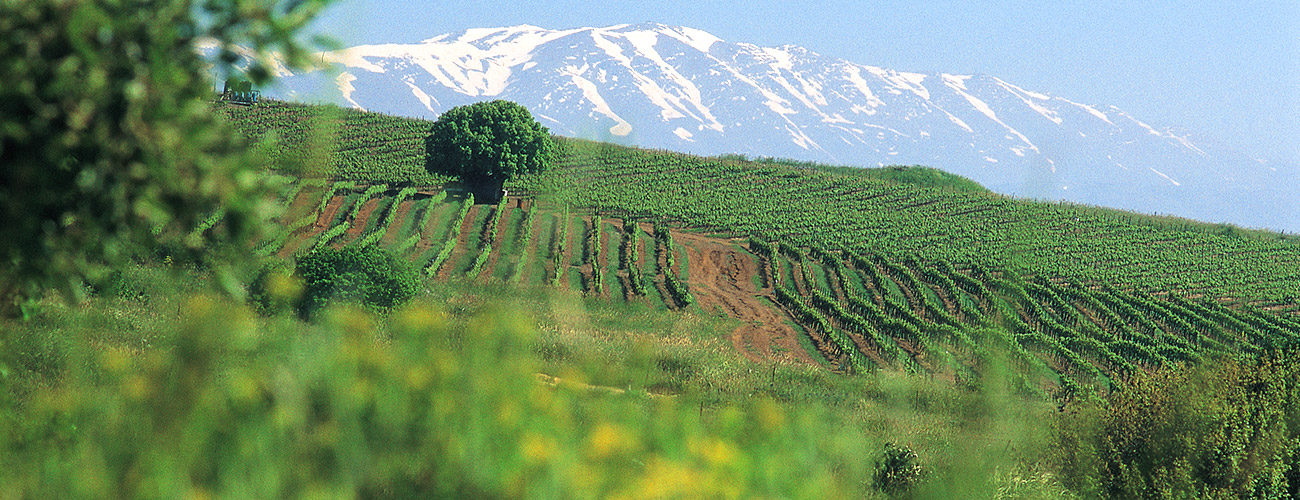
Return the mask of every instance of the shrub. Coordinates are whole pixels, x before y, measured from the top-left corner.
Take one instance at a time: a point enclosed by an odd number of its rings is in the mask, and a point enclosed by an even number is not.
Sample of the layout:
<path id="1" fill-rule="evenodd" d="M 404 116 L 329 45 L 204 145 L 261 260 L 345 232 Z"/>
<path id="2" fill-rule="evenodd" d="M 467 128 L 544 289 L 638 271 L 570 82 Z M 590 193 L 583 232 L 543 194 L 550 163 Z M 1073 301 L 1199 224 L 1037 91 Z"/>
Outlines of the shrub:
<path id="1" fill-rule="evenodd" d="M 249 285 L 249 299 L 256 310 L 265 315 L 274 315 L 289 311 L 293 308 L 295 302 L 302 296 L 303 286 L 302 281 L 295 276 L 293 270 L 282 261 L 276 260 L 264 266 L 257 276 Z"/>
<path id="2" fill-rule="evenodd" d="M 332 302 L 345 301 L 356 302 L 376 311 L 385 311 L 409 301 L 418 292 L 418 276 L 410 267 L 387 250 L 376 246 L 336 248 L 323 248 L 307 254 L 297 262 L 295 274 L 303 280 L 303 293 L 298 302 L 298 311 L 302 317 L 309 318 Z"/>
<path id="3" fill-rule="evenodd" d="M 268 214 L 258 200 L 265 186 L 256 174 L 260 163 L 203 101 L 211 93 L 204 63 L 194 46 L 205 36 L 216 41 L 222 57 L 220 69 L 233 70 L 235 43 L 248 48 L 254 56 L 247 75 L 260 84 L 269 78 L 267 54 L 281 53 L 293 67 L 307 61 L 308 52 L 294 42 L 295 34 L 321 6 L 321 2 L 294 2 L 271 9 L 246 0 L 197 1 L 0 1 L 0 126 L 0 237 L 0 315 L 16 316 L 26 303 L 54 289 L 71 298 L 83 296 L 81 282 L 97 280 L 162 242 L 195 250 L 212 250 L 212 241 L 255 241 Z M 220 206 L 226 223 L 187 237 L 191 229 L 199 226 Z"/>
<path id="4" fill-rule="evenodd" d="M 882 457 L 877 462 L 874 476 L 876 488 L 890 495 L 900 495 L 906 493 L 915 487 L 922 480 L 924 473 L 924 469 L 920 463 L 918 455 L 908 447 L 888 442 L 884 446 Z"/>
<path id="5" fill-rule="evenodd" d="M 1296 498 L 1300 493 L 1300 362 L 1293 353 L 1248 362 L 1225 360 L 1192 368 L 1174 367 L 1136 376 L 1106 398 L 1066 405 L 1060 419 L 1055 453 L 1064 484 L 1086 496 L 1136 498 Z"/>

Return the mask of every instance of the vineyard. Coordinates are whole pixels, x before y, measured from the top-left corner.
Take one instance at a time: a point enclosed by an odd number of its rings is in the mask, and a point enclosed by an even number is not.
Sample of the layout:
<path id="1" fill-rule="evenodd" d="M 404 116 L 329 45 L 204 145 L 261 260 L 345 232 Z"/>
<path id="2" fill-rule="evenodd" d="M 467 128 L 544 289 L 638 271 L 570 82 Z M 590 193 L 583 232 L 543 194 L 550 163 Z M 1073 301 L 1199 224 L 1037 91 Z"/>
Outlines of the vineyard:
<path id="1" fill-rule="evenodd" d="M 694 303 L 684 279 L 686 265 L 667 228 L 646 225 L 622 219 L 603 218 L 579 211 L 541 210 L 534 200 L 506 199 L 494 206 L 475 205 L 472 195 L 449 195 L 440 189 L 436 194 L 381 184 L 361 185 L 348 181 L 326 183 L 309 179 L 281 193 L 286 209 L 281 219 L 280 232 L 255 247 L 259 253 L 290 259 L 320 248 L 378 244 L 396 252 L 431 278 L 505 282 L 528 286 L 555 286 L 574 289 L 589 295 L 643 303 L 678 310 Z"/>
<path id="2" fill-rule="evenodd" d="M 705 158 L 564 139 L 559 165 L 547 173 L 509 182 L 512 196 L 495 205 L 475 204 L 472 196 L 445 189 L 418 164 L 421 121 L 342 111 L 339 150 L 385 152 L 372 157 L 334 155 L 335 175 L 309 178 L 283 190 L 282 232 L 257 246 L 258 252 L 288 259 L 327 246 L 378 244 L 391 249 L 433 279 L 495 282 L 573 290 L 591 296 L 661 308 L 725 314 L 741 321 L 730 340 L 747 357 L 821 364 L 843 373 L 892 368 L 972 381 L 995 361 L 1010 363 L 1027 387 L 1107 386 L 1135 372 L 1167 365 L 1251 356 L 1300 344 L 1300 309 L 1295 296 L 1300 277 L 1300 246 L 1278 234 L 1217 235 L 1216 226 L 1087 207 L 1016 200 L 973 190 L 947 190 L 795 166 Z M 239 107 L 230 113 L 257 138 L 275 129 L 284 155 L 320 114 L 313 107 L 268 104 L 254 115 Z M 203 229 L 219 223 L 219 213 Z"/>
<path id="3" fill-rule="evenodd" d="M 1248 356 L 1300 343 L 1300 320 L 1242 303 L 1170 293 L 1160 295 L 1065 279 L 1018 275 L 1007 270 L 975 264 L 808 247 L 759 239 L 726 238 L 682 232 L 665 225 L 544 206 L 534 199 L 506 199 L 496 206 L 475 205 L 471 196 L 461 197 L 378 184 L 306 181 L 285 190 L 284 231 L 258 248 L 288 259 L 325 246 L 380 244 L 394 250 L 433 278 L 558 287 L 594 296 L 671 309 L 720 310 L 746 323 L 733 336 L 737 347 L 753 359 L 811 359 L 838 371 L 859 372 L 885 368 L 941 374 L 969 381 L 995 358 L 1008 360 L 1028 381 L 1105 386 L 1136 371 L 1221 357 Z M 773 327 L 773 318 L 754 309 L 776 307 L 801 330 L 776 342 L 764 338 L 756 346 L 753 330 Z M 721 251 L 738 273 L 717 273 Z"/>
<path id="4" fill-rule="evenodd" d="M 726 234 L 817 247 L 1007 268 L 1021 275 L 1097 283 L 1158 295 L 1170 292 L 1248 301 L 1262 309 L 1300 310 L 1300 243 L 1292 236 L 1086 206 L 1020 200 L 989 193 L 929 188 L 828 169 L 707 158 L 562 138 L 564 156 L 550 173 L 513 180 L 507 187 L 526 196 L 543 192 L 553 204 Z M 423 140 L 431 122 L 351 110 L 271 101 L 253 108 L 230 106 L 221 109 L 251 138 L 266 139 L 259 143 L 278 164 L 292 165 L 324 150 L 329 153 L 326 172 L 303 175 L 364 183 L 439 185 L 451 180 L 425 172 Z M 325 147 L 313 148 L 314 141 L 324 141 Z"/>
<path id="5" fill-rule="evenodd" d="M 570 139 L 560 171 L 520 183 L 534 191 L 553 193 L 557 202 L 609 213 L 663 220 L 724 234 L 787 242 L 803 246 L 964 263 L 1011 270 L 1020 275 L 1111 285 L 1124 289 L 1156 294 L 1171 292 L 1248 300 L 1259 306 L 1294 308 L 1300 289 L 1300 243 L 1272 232 L 1254 236 L 1218 235 L 1219 226 L 1176 219 L 1163 219 L 1110 209 L 1014 199 L 993 194 L 949 191 L 887 182 L 875 179 L 777 165 L 728 161 Z"/>
<path id="6" fill-rule="evenodd" d="M 834 365 L 848 371 L 896 366 L 909 370 L 953 374 L 959 381 L 986 366 L 994 352 L 1004 357 L 1023 374 L 1077 384 L 1106 385 L 1140 370 L 1223 357 L 1247 356 L 1300 344 L 1300 321 L 1247 306 L 1229 307 L 1216 300 L 1185 298 L 1172 294 L 1161 297 L 1044 278 L 1022 279 L 1004 271 L 973 265 L 958 268 L 944 261 L 892 260 L 877 254 L 837 253 L 753 240 L 748 247 L 762 259 L 763 280 L 770 283 L 778 302 L 803 325 L 820 353 Z"/>
<path id="7" fill-rule="evenodd" d="M 420 185 L 439 184 L 452 179 L 429 174 L 425 168 L 424 140 L 429 130 L 429 122 L 419 120 L 327 106 L 317 106 L 267 100 L 256 106 L 221 106 L 221 110 L 250 139 L 258 142 L 261 150 L 271 158 L 278 169 L 311 177 L 329 177 L 337 179 L 370 182 L 407 182 Z"/>

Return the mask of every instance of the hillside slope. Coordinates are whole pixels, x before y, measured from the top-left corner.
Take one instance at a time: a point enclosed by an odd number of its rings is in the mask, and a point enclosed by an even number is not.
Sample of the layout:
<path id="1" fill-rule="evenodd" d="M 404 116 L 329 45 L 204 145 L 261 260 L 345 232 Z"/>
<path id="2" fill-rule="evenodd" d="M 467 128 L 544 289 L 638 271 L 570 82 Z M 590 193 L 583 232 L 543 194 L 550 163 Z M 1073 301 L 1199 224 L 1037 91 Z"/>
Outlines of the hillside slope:
<path id="1" fill-rule="evenodd" d="M 565 155 L 551 173 L 513 181 L 511 188 L 546 195 L 552 203 L 616 214 L 670 220 L 680 225 L 828 249 L 843 249 L 1006 268 L 1022 274 L 1103 284 L 1157 294 L 1175 291 L 1251 301 L 1263 307 L 1295 303 L 1300 284 L 1300 248 L 1295 237 L 1173 218 L 1160 218 L 1095 207 L 1021 200 L 992 194 L 935 189 L 869 177 L 775 164 L 712 159 L 661 151 L 650 151 L 594 142 L 566 140 Z M 426 121 L 296 104 L 271 103 L 253 108 L 224 107 L 250 137 L 257 137 L 274 124 L 281 140 L 272 156 L 301 158 L 301 141 L 287 140 L 317 115 L 339 113 L 336 140 L 326 176 L 362 182 L 443 182 L 419 168 Z M 351 152 L 373 150 L 405 159 L 397 162 Z"/>
<path id="2" fill-rule="evenodd" d="M 1027 390 L 1068 380 L 1083 386 L 1108 386 L 1141 370 L 1222 357 L 1253 356 L 1300 344 L 1300 325 L 1292 313 L 1274 314 L 1246 305 L 1174 293 L 1157 295 L 1062 280 L 1019 276 L 1004 269 L 843 250 L 804 249 L 782 242 L 709 236 L 627 218 L 607 218 L 522 196 L 491 207 L 440 192 L 431 196 L 411 188 L 307 180 L 282 195 L 289 208 L 281 234 L 256 247 L 259 253 L 290 258 L 324 247 L 376 244 L 385 246 L 436 280 L 577 291 L 589 297 L 656 309 L 716 312 L 740 321 L 731 333 L 714 332 L 751 360 L 822 365 L 837 371 L 858 372 L 889 368 L 931 373 L 966 382 L 977 380 L 995 356 L 1008 356 Z"/>
<path id="3" fill-rule="evenodd" d="M 1108 386 L 1137 372 L 1167 365 L 1256 355 L 1300 345 L 1300 307 L 1294 295 L 1300 251 L 1295 242 L 1272 233 L 1216 234 L 1226 228 L 1180 220 L 1154 219 L 1111 210 L 1008 199 L 920 169 L 889 172 L 879 176 L 819 167 L 713 159 L 562 138 L 562 157 L 550 172 L 510 182 L 511 197 L 492 207 L 452 191 L 411 185 L 446 180 L 414 169 L 419 122 L 319 107 L 272 103 L 256 108 L 226 108 L 250 136 L 326 121 L 337 134 L 332 147 L 349 151 L 388 151 L 390 157 L 407 159 L 405 166 L 328 153 L 335 176 L 299 181 L 282 194 L 284 230 L 255 249 L 262 254 L 290 258 L 327 246 L 379 244 L 390 248 L 434 279 L 575 290 L 586 295 L 657 309 L 717 312 L 741 321 L 726 337 L 748 359 L 821 365 L 837 371 L 859 372 L 886 368 L 931 373 L 959 381 L 977 380 L 996 356 L 1010 361 L 1025 390 L 1067 385 Z M 302 143 L 262 143 L 272 156 L 302 153 Z"/>

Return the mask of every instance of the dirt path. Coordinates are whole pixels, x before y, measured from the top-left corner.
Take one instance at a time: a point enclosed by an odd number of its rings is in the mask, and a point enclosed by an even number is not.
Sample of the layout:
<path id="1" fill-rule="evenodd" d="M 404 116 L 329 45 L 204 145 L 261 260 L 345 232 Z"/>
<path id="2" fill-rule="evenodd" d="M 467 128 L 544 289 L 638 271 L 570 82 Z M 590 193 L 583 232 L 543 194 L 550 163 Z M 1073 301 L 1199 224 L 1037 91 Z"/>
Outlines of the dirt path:
<path id="1" fill-rule="evenodd" d="M 318 216 L 316 221 L 294 235 L 290 235 L 290 241 L 276 254 L 281 258 L 286 258 L 294 254 L 307 240 L 327 229 L 341 208 L 346 198 L 346 194 L 338 193 L 330 200 Z"/>
<path id="2" fill-rule="evenodd" d="M 289 205 L 280 216 L 281 223 L 286 225 L 295 221 L 304 216 L 309 215 L 319 201 L 324 191 L 323 189 L 313 188 L 304 188 L 298 194 L 295 199 L 291 201 Z"/>
<path id="3" fill-rule="evenodd" d="M 659 239 L 654 236 L 654 227 L 651 223 L 639 222 L 638 226 L 644 235 L 645 241 L 641 254 L 642 264 L 654 263 L 648 271 L 643 265 L 643 274 L 647 279 L 647 294 L 652 290 L 660 298 L 665 306 L 671 310 L 679 310 L 676 302 L 667 291 L 662 271 L 666 267 L 664 254 L 656 250 L 660 247 Z"/>
<path id="4" fill-rule="evenodd" d="M 398 242 L 399 237 L 401 234 L 401 229 L 407 224 L 407 219 L 415 204 L 413 200 L 407 199 L 395 208 L 396 212 L 389 229 L 381 239 L 381 242 L 385 245 L 391 245 Z"/>
<path id="5" fill-rule="evenodd" d="M 519 252 L 520 257 L 514 266 L 522 268 L 511 272 L 519 275 L 518 282 L 523 283 L 534 283 L 539 280 L 533 276 L 537 269 L 544 269 L 544 263 L 540 262 L 543 248 L 548 248 L 549 239 L 545 239 L 546 234 L 544 230 L 549 220 L 544 213 L 539 210 L 535 215 L 531 234 L 527 240 L 521 240 L 520 246 L 523 250 Z M 527 210 L 521 207 L 521 211 Z"/>
<path id="6" fill-rule="evenodd" d="M 498 263 L 503 253 L 506 236 L 511 232 L 511 224 L 517 225 L 522 220 L 511 220 L 516 218 L 522 219 L 524 212 L 511 204 L 506 204 L 502 215 L 498 221 L 498 228 L 491 241 L 492 250 L 477 281 L 481 283 L 487 283 L 492 279 Z"/>
<path id="7" fill-rule="evenodd" d="M 686 249 L 689 267 L 688 285 L 699 304 L 706 311 L 720 310 L 744 323 L 730 334 L 734 346 L 749 359 L 758 362 L 766 360 L 791 361 L 810 364 L 817 364 L 799 342 L 799 334 L 787 322 L 789 318 L 773 305 L 770 292 L 759 290 L 754 283 L 753 276 L 759 272 L 755 257 L 738 249 L 727 240 L 706 237 L 688 233 L 674 232 L 674 239 Z"/>
<path id="8" fill-rule="evenodd" d="M 433 233 L 438 227 L 439 224 L 446 224 L 446 222 L 436 217 L 430 217 L 423 227 L 418 227 L 414 229 L 422 236 L 408 253 L 408 258 L 412 259 L 429 258 L 428 253 L 435 243 L 431 237 Z M 425 209 L 428 210 L 438 210 L 440 207 L 436 204 L 432 204 Z M 420 260 L 415 264 L 418 266 L 423 266 L 427 264 L 427 260 Z"/>
<path id="9" fill-rule="evenodd" d="M 445 280 L 452 276 L 456 264 L 462 257 L 465 252 L 468 251 L 470 238 L 479 239 L 481 236 L 478 231 L 473 230 L 474 225 L 477 220 L 480 205 L 472 205 L 461 223 L 460 232 L 454 248 L 451 253 L 446 262 L 443 263 L 441 269 L 437 274 L 437 279 L 441 280 Z"/>
<path id="10" fill-rule="evenodd" d="M 317 219 L 313 226 L 316 232 L 326 230 L 330 225 L 346 200 L 346 194 L 340 193 L 334 196 L 327 204 L 325 208 Z"/>
<path id="11" fill-rule="evenodd" d="M 362 237 L 368 224 L 369 224 L 371 217 L 375 216 L 380 200 L 377 198 L 373 198 L 363 204 L 356 217 L 351 223 L 344 235 L 340 237 L 334 246 L 337 248 L 342 247 Z"/>

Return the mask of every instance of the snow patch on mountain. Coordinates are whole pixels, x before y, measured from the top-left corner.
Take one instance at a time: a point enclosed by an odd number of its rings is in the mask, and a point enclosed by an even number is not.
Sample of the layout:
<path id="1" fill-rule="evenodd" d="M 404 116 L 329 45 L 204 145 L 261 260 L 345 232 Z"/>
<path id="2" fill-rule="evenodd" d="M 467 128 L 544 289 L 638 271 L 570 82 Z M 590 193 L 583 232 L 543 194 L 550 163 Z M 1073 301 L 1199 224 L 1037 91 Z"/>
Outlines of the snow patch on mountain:
<path id="1" fill-rule="evenodd" d="M 714 44 L 722 41 L 721 39 L 709 33 L 696 29 L 683 27 L 679 28 L 666 30 L 664 34 L 680 40 L 700 52 L 707 53 Z"/>
<path id="2" fill-rule="evenodd" d="M 1175 186 L 1180 186 L 1182 185 L 1171 177 L 1151 167 L 1147 168 L 1161 177 L 1167 180 Z"/>
<path id="3" fill-rule="evenodd" d="M 356 79 L 355 75 L 345 72 L 340 73 L 336 79 L 338 85 L 342 93 L 343 98 L 354 108 L 359 109 L 365 109 L 351 97 L 356 89 L 352 84 Z"/>
<path id="4" fill-rule="evenodd" d="M 584 98 L 594 106 L 594 112 L 598 113 L 614 120 L 617 124 L 609 128 L 609 132 L 616 136 L 627 136 L 632 130 L 632 125 L 615 113 L 600 93 L 598 87 L 592 82 L 580 75 L 586 71 L 587 65 L 580 69 L 569 65 L 566 69 L 574 84 L 578 86 Z"/>

